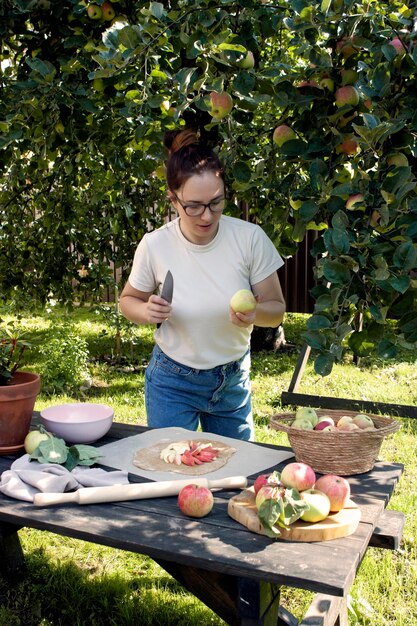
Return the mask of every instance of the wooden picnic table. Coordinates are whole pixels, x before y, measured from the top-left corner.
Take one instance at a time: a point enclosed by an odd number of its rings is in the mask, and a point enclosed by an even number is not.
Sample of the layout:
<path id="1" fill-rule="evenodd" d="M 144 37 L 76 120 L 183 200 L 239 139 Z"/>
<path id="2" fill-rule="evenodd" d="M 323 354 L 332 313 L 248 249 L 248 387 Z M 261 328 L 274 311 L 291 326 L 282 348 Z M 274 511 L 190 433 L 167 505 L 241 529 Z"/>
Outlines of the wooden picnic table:
<path id="1" fill-rule="evenodd" d="M 0 573 L 11 581 L 24 570 L 24 558 L 18 535 L 19 529 L 26 526 L 150 556 L 185 587 L 232 626 L 298 624 L 297 620 L 280 606 L 280 586 L 292 587 L 317 592 L 309 612 L 317 620 L 312 622 L 308 616 L 300 624 L 347 625 L 346 598 L 360 564 L 369 545 L 393 549 L 398 548 L 403 526 L 403 514 L 384 510 L 404 469 L 401 464 L 377 462 L 373 470 L 365 474 L 349 477 L 354 501 L 359 505 L 362 515 L 357 531 L 349 537 L 316 543 L 298 543 L 274 540 L 251 532 L 227 515 L 227 502 L 237 492 L 229 491 L 216 491 L 213 511 L 203 519 L 186 518 L 179 510 L 176 497 L 89 505 L 66 504 L 44 508 L 0 495 Z M 146 431 L 144 427 L 115 422 L 108 434 L 98 445 L 109 443 Z M 16 457 L 4 456 L 0 458 L 0 473 L 9 467 Z M 136 475 L 129 475 L 131 482 L 149 482 Z M 261 446 L 283 448 L 279 446 L 253 443 Z M 282 469 L 285 463 L 269 470 Z M 248 478 L 253 483 L 255 475 Z"/>

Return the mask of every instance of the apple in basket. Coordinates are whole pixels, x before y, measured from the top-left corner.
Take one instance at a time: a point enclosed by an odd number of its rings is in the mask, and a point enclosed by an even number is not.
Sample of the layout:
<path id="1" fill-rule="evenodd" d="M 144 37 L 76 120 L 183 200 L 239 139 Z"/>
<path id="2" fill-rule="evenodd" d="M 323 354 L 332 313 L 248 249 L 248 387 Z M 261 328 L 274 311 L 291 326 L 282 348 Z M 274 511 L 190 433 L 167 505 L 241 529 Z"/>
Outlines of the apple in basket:
<path id="1" fill-rule="evenodd" d="M 330 501 L 330 512 L 337 512 L 343 509 L 349 500 L 351 491 L 349 482 L 345 478 L 332 474 L 328 474 L 319 478 L 316 482 L 314 488 L 326 494 Z"/>
<path id="2" fill-rule="evenodd" d="M 312 424 L 313 428 L 318 423 L 319 419 L 316 412 L 314 408 L 310 407 L 298 407 L 295 414 L 295 420 L 308 420 Z"/>

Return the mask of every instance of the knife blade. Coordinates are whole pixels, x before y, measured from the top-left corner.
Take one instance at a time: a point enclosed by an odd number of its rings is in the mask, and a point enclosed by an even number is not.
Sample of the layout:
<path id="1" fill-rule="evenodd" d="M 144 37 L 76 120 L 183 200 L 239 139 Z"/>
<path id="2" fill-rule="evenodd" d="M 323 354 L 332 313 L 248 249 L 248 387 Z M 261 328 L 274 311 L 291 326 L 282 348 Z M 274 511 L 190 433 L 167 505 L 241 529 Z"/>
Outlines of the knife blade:
<path id="1" fill-rule="evenodd" d="M 173 286 L 174 288 L 173 278 L 172 274 L 170 270 L 168 270 L 164 280 L 160 296 L 171 304 L 173 296 Z M 161 327 L 161 323 L 157 323 L 157 328 Z"/>

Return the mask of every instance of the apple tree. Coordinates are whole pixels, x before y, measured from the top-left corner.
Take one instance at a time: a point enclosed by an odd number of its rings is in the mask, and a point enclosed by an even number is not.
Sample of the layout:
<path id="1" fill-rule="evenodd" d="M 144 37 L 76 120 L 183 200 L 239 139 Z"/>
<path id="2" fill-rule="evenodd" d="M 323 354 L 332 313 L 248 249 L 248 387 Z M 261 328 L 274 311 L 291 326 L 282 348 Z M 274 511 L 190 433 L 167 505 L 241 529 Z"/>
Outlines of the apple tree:
<path id="1" fill-rule="evenodd" d="M 165 130 L 186 125 L 196 128 L 202 139 L 217 147 L 225 165 L 231 201 L 228 210 L 260 223 L 285 256 L 293 255 L 309 230 L 318 235 L 311 251 L 316 277 L 314 314 L 308 320 L 305 338 L 315 351 L 315 370 L 326 376 L 348 347 L 358 356 L 376 350 L 381 357 L 394 356 L 399 346 L 417 347 L 416 285 L 417 253 L 416 141 L 417 119 L 415 2 L 334 0 L 274 0 L 137 2 L 98 0 L 93 4 L 71 0 L 6 0 L 0 9 L 2 13 L 2 163 L 0 247 L 1 290 L 8 298 L 20 290 L 45 301 L 51 293 L 63 302 L 83 294 L 98 298 L 105 283 L 112 282 L 108 266 L 127 272 L 137 241 L 146 229 L 159 225 L 165 216 L 162 137 Z"/>

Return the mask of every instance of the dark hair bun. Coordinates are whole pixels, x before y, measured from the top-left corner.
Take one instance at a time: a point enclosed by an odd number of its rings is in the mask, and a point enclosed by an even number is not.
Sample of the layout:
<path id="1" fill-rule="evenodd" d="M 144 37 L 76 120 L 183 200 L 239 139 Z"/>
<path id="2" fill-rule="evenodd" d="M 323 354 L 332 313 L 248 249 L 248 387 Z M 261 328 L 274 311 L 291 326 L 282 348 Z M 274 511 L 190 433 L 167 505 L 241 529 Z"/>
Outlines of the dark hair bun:
<path id="1" fill-rule="evenodd" d="M 164 144 L 167 149 L 171 155 L 181 149 L 187 146 L 194 145 L 198 144 L 198 140 L 197 136 L 195 132 L 191 130 L 185 129 L 186 130 L 166 131 L 164 138 Z"/>

